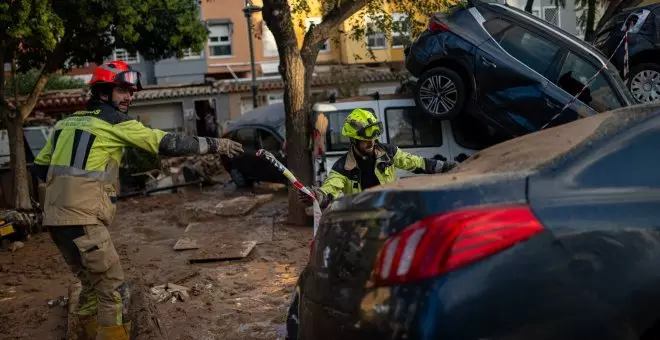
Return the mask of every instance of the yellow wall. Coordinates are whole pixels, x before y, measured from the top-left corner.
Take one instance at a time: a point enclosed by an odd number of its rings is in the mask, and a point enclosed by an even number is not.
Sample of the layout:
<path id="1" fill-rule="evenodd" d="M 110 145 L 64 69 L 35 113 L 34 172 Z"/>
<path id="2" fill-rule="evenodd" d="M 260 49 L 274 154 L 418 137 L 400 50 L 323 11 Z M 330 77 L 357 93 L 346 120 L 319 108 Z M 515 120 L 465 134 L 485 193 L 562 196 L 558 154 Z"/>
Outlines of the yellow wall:
<path id="1" fill-rule="evenodd" d="M 228 71 L 222 64 L 231 64 L 234 71 L 249 71 L 249 49 L 247 35 L 246 20 L 242 11 L 246 0 L 215 0 L 211 1 L 202 1 L 202 11 L 204 19 L 231 19 L 233 23 L 232 48 L 232 57 L 208 58 L 208 73 L 223 73 Z M 352 64 L 360 64 L 378 62 L 399 62 L 404 60 L 403 47 L 391 48 L 390 33 L 388 33 L 387 47 L 380 49 L 373 49 L 374 60 L 366 47 L 366 37 L 358 41 L 353 40 L 348 34 L 340 34 L 339 30 L 335 30 L 328 41 L 329 51 L 319 53 L 317 61 L 320 64 L 331 64 L 335 63 Z M 300 47 L 303 43 L 306 18 L 322 18 L 321 0 L 308 0 L 310 13 L 294 13 L 294 26 Z M 365 17 L 366 11 L 362 10 L 340 25 L 341 30 L 350 31 L 355 24 L 365 27 L 366 23 Z M 264 43 L 260 38 L 254 39 L 255 57 L 257 63 L 266 62 L 277 62 L 279 57 L 264 57 Z M 252 21 L 257 36 L 261 36 L 263 20 L 262 16 L 260 12 L 253 14 Z M 420 13 L 417 20 L 424 23 L 428 23 L 428 14 Z M 254 5 L 262 6 L 263 0 L 253 0 Z M 385 8 L 390 12 L 397 12 L 396 8 Z"/>

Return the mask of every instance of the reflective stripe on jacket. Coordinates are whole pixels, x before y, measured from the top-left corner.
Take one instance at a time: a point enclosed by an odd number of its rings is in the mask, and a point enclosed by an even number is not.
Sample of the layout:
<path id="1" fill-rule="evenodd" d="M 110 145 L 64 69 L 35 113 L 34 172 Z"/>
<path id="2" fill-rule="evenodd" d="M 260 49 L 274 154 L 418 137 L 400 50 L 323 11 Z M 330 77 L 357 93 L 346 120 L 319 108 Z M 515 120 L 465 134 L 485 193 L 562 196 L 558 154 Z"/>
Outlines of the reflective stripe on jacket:
<path id="1" fill-rule="evenodd" d="M 406 152 L 393 145 L 387 144 L 376 144 L 375 149 L 376 162 L 375 163 L 375 174 L 381 184 L 391 183 L 396 180 L 396 169 L 411 171 L 419 170 L 426 171 L 426 162 L 424 158 Z M 358 168 L 354 153 L 351 150 L 336 161 L 320 189 L 327 195 L 329 200 L 336 198 L 342 193 L 346 195 L 356 194 L 362 191 L 360 180 L 360 173 L 361 169 Z"/>
<path id="2" fill-rule="evenodd" d="M 96 101 L 91 101 L 86 110 L 77 112 L 57 122 L 53 134 L 34 161 L 37 167 L 47 168 L 46 189 L 43 225 L 87 225 L 101 222 L 106 225 L 110 224 L 114 217 L 118 183 L 119 168 L 125 146 L 136 147 L 155 154 L 174 156 L 208 152 L 211 140 L 203 138 L 173 135 L 163 131 L 146 127 L 141 123 L 115 110 L 112 106 Z"/>

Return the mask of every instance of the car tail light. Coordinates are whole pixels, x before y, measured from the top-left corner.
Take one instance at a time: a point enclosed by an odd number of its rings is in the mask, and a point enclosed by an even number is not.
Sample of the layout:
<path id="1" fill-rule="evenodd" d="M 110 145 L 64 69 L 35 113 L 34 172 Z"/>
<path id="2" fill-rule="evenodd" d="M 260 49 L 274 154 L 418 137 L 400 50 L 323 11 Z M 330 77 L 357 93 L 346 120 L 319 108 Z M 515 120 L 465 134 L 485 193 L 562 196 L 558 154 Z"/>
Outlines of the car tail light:
<path id="1" fill-rule="evenodd" d="M 440 32 L 449 31 L 449 27 L 440 21 L 437 17 L 433 16 L 432 16 L 428 25 L 428 30 L 434 33 Z"/>
<path id="2" fill-rule="evenodd" d="M 379 252 L 372 274 L 372 280 L 376 286 L 399 284 L 437 276 L 468 265 L 504 250 L 541 232 L 544 228 L 527 205 L 515 205 L 461 210 L 428 217 L 408 227 L 398 234 L 386 240 Z"/>

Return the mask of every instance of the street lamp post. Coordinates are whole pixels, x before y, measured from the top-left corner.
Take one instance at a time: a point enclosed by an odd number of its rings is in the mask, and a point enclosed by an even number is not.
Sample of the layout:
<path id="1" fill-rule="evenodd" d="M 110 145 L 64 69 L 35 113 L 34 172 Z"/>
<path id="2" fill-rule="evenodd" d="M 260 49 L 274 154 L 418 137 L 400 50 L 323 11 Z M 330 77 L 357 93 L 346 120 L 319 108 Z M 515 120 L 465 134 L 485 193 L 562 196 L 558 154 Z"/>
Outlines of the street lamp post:
<path id="1" fill-rule="evenodd" d="M 253 42 L 252 30 L 251 17 L 253 13 L 260 12 L 262 9 L 262 7 L 256 6 L 251 4 L 249 0 L 245 0 L 245 7 L 243 11 L 247 21 L 248 30 L 248 34 L 250 54 L 251 63 L 252 85 L 253 108 L 257 108 L 257 88 L 256 71 Z"/>

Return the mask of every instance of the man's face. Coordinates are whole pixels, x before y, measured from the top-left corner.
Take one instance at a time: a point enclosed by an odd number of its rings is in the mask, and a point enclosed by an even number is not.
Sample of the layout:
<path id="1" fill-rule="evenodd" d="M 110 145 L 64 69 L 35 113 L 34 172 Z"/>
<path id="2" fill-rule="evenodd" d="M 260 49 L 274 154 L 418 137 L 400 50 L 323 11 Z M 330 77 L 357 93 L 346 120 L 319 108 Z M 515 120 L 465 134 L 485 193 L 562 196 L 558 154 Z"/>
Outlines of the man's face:
<path id="1" fill-rule="evenodd" d="M 121 112 L 126 113 L 128 110 L 133 98 L 133 91 L 127 88 L 117 86 L 113 88 L 112 97 L 112 102 Z"/>
<path id="2" fill-rule="evenodd" d="M 375 140 L 363 141 L 365 140 L 357 140 L 356 146 L 358 150 L 358 152 L 366 156 L 367 155 L 371 155 L 374 151 L 375 144 Z"/>

